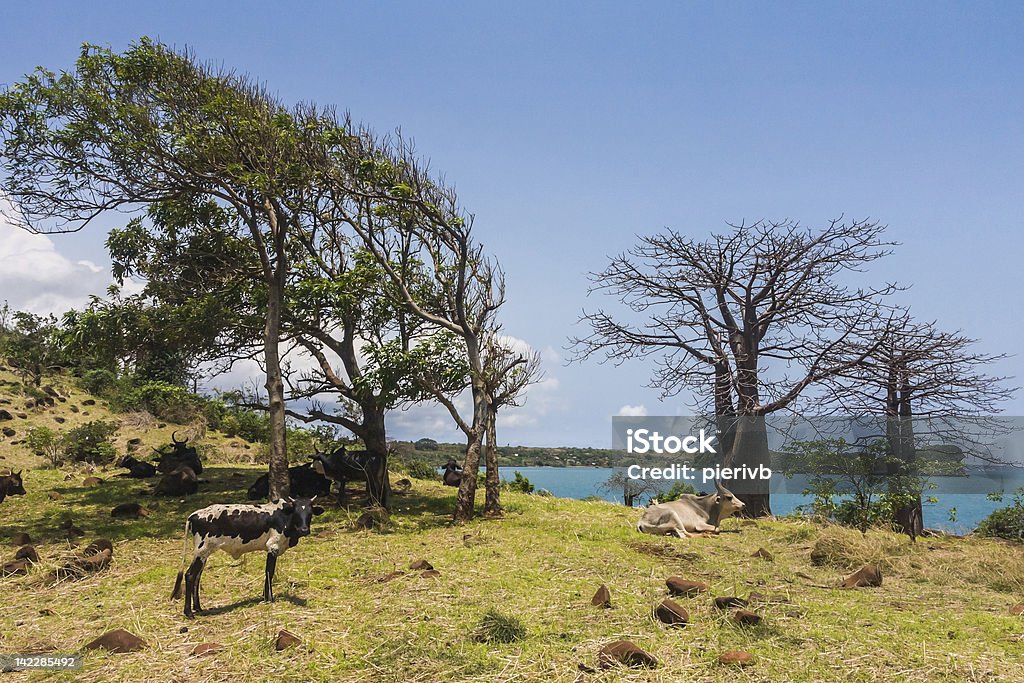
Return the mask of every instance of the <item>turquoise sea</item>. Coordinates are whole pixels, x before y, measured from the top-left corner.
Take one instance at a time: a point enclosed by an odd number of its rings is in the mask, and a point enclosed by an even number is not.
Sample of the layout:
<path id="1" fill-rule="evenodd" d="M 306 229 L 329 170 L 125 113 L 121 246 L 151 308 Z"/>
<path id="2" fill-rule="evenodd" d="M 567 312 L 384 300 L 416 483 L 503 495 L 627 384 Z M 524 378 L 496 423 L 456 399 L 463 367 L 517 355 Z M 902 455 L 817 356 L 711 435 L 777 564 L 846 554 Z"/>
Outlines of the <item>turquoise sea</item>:
<path id="1" fill-rule="evenodd" d="M 970 468 L 968 477 L 933 477 L 929 479 L 936 487 L 925 494 L 939 500 L 924 505 L 924 527 L 960 534 L 970 532 L 994 509 L 1010 504 L 1012 494 L 1018 487 L 1024 487 L 1024 468 L 1004 467 Z M 518 470 L 538 488 L 546 489 L 556 496 L 578 499 L 594 496 L 621 503 L 621 495 L 600 490 L 600 486 L 615 471 L 611 468 L 501 467 L 502 479 L 512 479 Z M 772 479 L 772 512 L 777 515 L 786 515 L 794 512 L 797 506 L 810 502 L 810 497 L 801 493 L 807 483 L 805 478 L 796 476 L 789 480 L 775 475 Z M 1006 493 L 1004 502 L 999 503 L 987 499 L 986 494 L 999 491 Z M 669 488 L 673 482 L 666 482 L 664 489 Z"/>

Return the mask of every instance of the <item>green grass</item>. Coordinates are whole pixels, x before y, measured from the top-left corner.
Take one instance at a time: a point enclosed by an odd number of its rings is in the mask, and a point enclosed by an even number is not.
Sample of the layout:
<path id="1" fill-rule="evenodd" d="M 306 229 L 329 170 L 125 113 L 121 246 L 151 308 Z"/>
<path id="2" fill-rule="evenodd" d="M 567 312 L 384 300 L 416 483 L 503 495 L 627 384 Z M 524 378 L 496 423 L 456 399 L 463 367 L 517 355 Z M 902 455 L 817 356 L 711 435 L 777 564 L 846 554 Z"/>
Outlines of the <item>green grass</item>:
<path id="1" fill-rule="evenodd" d="M 214 556 L 203 578 L 203 603 L 211 612 L 189 623 L 168 596 L 180 564 L 183 521 L 188 512 L 212 502 L 239 501 L 260 468 L 236 464 L 209 466 L 201 492 L 185 501 L 148 498 L 143 483 L 96 472 L 107 481 L 95 488 L 81 487 L 85 469 L 28 469 L 24 482 L 30 494 L 0 503 L 0 549 L 6 562 L 15 553 L 8 538 L 21 530 L 33 535 L 43 562 L 27 576 L 0 578 L 0 652 L 43 650 L 74 652 L 106 630 L 122 627 L 146 639 L 150 648 L 134 654 L 87 653 L 84 672 L 52 676 L 58 680 L 261 681 L 782 681 L 1024 681 L 1024 618 L 1009 616 L 1007 606 L 1024 601 L 1024 547 L 985 539 L 925 538 L 916 543 L 883 531 L 859 532 L 795 521 L 728 521 L 718 537 L 679 539 L 645 537 L 632 530 L 638 513 L 616 505 L 505 493 L 506 518 L 454 526 L 449 521 L 455 490 L 417 479 L 410 494 L 396 498 L 392 524 L 384 531 L 353 531 L 358 509 L 330 509 L 313 523 L 313 533 L 279 561 L 274 604 L 261 603 L 263 559 L 254 555 L 237 563 L 225 555 Z M 682 629 L 666 628 L 651 619 L 651 608 L 666 596 L 664 579 L 673 574 L 710 583 L 713 595 L 767 594 L 776 600 L 752 606 L 765 620 L 756 628 L 737 627 L 705 597 L 676 600 L 689 610 L 692 624 Z M 59 528 L 66 516 L 87 532 L 80 544 L 102 535 L 114 540 L 114 560 L 108 569 L 80 580 L 50 585 L 46 573 L 72 549 Z M 660 660 L 657 670 L 580 673 L 579 664 L 594 667 L 596 652 L 606 641 L 631 639 Z M 867 559 L 883 566 L 884 582 L 881 588 L 845 591 L 828 587 Z M 515 618 L 526 634 L 513 642 L 481 642 L 478 631 L 488 612 Z M 110 519 L 109 509 L 135 499 L 156 510 L 152 518 L 136 521 Z M 742 670 L 717 665 L 718 654 L 734 648 L 752 652 L 755 662 Z M 39 461 L 6 442 L 0 445 L 1 464 L 36 465 Z M 303 646 L 275 653 L 272 640 L 281 628 L 301 636 Z M 602 582 L 611 590 L 613 609 L 592 608 L 590 598 Z M 440 578 L 423 578 L 407 565 L 423 558 L 440 571 Z M 204 641 L 224 644 L 224 650 L 197 659 L 188 653 Z M 828 564 L 812 565 L 810 555 L 816 544 L 829 547 Z M 774 553 L 773 562 L 750 556 L 760 546 Z M 13 680 L 46 678 L 47 673 L 15 674 Z M 53 489 L 64 495 L 56 502 L 46 496 Z M 217 435 L 207 435 L 212 443 L 228 443 Z"/>

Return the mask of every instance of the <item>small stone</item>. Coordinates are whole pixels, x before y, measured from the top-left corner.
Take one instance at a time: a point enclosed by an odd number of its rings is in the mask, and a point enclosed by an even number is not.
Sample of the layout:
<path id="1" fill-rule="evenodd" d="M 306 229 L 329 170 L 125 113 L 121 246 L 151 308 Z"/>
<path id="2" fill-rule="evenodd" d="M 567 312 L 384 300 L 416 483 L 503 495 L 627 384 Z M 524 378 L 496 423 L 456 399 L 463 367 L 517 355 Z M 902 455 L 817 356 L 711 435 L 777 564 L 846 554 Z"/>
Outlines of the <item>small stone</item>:
<path id="1" fill-rule="evenodd" d="M 87 556 L 99 554 L 105 551 L 109 551 L 112 555 L 113 549 L 112 543 L 109 539 L 103 538 L 98 538 L 87 546 L 83 552 L 83 555 Z"/>
<path id="2" fill-rule="evenodd" d="M 409 569 L 414 570 L 430 570 L 434 569 L 431 563 L 424 559 L 420 559 L 410 563 Z"/>
<path id="3" fill-rule="evenodd" d="M 56 612 L 49 608 L 43 608 L 38 611 L 40 616 L 55 616 Z"/>
<path id="4" fill-rule="evenodd" d="M 769 551 L 762 547 L 760 547 L 753 553 L 752 553 L 751 557 L 760 558 L 766 561 L 770 562 L 774 560 L 773 554 Z"/>
<path id="5" fill-rule="evenodd" d="M 69 406 L 69 410 L 73 413 L 78 413 L 80 409 L 77 405 L 72 404 L 70 405 Z"/>
<path id="6" fill-rule="evenodd" d="M 1024 603 L 1020 603 L 1014 605 L 1009 608 L 1009 614 L 1015 616 L 1024 616 Z"/>
<path id="7" fill-rule="evenodd" d="M 25 559 L 32 563 L 39 563 L 39 556 L 34 546 L 27 544 L 19 548 L 15 555 L 15 559 L 18 560 Z"/>
<path id="8" fill-rule="evenodd" d="M 718 662 L 723 665 L 747 666 L 753 663 L 753 656 L 749 653 L 745 651 L 740 651 L 728 651 L 721 654 L 718 658 Z"/>
<path id="9" fill-rule="evenodd" d="M 111 517 L 120 518 L 131 518 L 136 519 L 140 517 L 149 517 L 153 512 L 137 502 L 129 502 L 117 505 L 111 511 Z"/>
<path id="10" fill-rule="evenodd" d="M 9 427 L 5 427 L 2 431 L 3 435 L 7 437 L 12 437 L 16 436 L 16 431 L 13 429 Z"/>
<path id="11" fill-rule="evenodd" d="M 275 648 L 278 652 L 298 645 L 302 643 L 302 640 L 296 635 L 286 630 L 282 629 L 278 634 L 275 641 Z"/>
<path id="12" fill-rule="evenodd" d="M 179 629 L 179 634 L 183 634 L 188 633 L 189 630 L 187 626 L 181 626 Z"/>
<path id="13" fill-rule="evenodd" d="M 83 405 L 90 406 L 92 406 L 96 404 L 96 400 L 89 398 L 91 399 L 86 399 L 82 401 Z"/>
<path id="14" fill-rule="evenodd" d="M 882 585 L 882 575 L 880 570 L 877 566 L 871 565 L 865 565 L 864 567 L 844 579 L 841 584 L 841 588 L 848 589 L 862 587 L 877 587 Z"/>
<path id="15" fill-rule="evenodd" d="M 611 607 L 611 599 L 610 592 L 606 585 L 601 584 L 592 598 L 591 602 L 592 606 L 598 607 L 609 608 Z"/>
<path id="16" fill-rule="evenodd" d="M 687 610 L 677 603 L 670 599 L 665 598 L 654 610 L 655 617 L 661 622 L 671 626 L 684 626 L 688 623 L 689 617 Z"/>
<path id="17" fill-rule="evenodd" d="M 739 607 L 745 607 L 749 604 L 747 600 L 734 596 L 725 596 L 723 597 L 716 597 L 713 602 L 715 607 L 720 610 L 724 610 Z"/>
<path id="18" fill-rule="evenodd" d="M 14 575 L 19 574 L 27 574 L 31 563 L 25 559 L 17 559 L 4 564 L 0 569 L 0 576 Z"/>
<path id="19" fill-rule="evenodd" d="M 209 643 L 202 643 L 198 645 L 191 651 L 191 655 L 197 657 L 218 652 L 219 651 L 224 649 L 224 645 L 219 643 L 211 642 Z"/>
<path id="20" fill-rule="evenodd" d="M 737 609 L 733 616 L 733 620 L 736 624 L 744 626 L 755 626 L 761 623 L 762 617 L 750 611 L 743 609 Z"/>
<path id="21" fill-rule="evenodd" d="M 54 419 L 58 424 L 63 424 L 66 422 L 66 418 L 62 416 L 55 416 Z"/>
<path id="22" fill-rule="evenodd" d="M 23 532 L 15 533 L 12 539 L 12 545 L 21 546 L 31 544 L 32 540 L 28 533 Z"/>
<path id="23" fill-rule="evenodd" d="M 16 414 L 19 419 L 27 419 L 28 417 L 28 415 L 26 413 L 20 412 Z"/>
<path id="24" fill-rule="evenodd" d="M 404 572 L 399 571 L 395 571 L 381 576 L 376 579 L 376 582 L 381 583 L 386 583 L 391 581 L 402 576 L 404 576 Z"/>
<path id="25" fill-rule="evenodd" d="M 14 419 L 12 413 L 5 409 L 0 409 L 0 421 L 6 421 Z"/>
<path id="26" fill-rule="evenodd" d="M 633 668 L 657 668 L 657 660 L 634 643 L 627 640 L 618 640 L 606 644 L 600 648 L 597 658 L 599 667 L 603 669 L 611 668 L 617 663 Z"/>
<path id="27" fill-rule="evenodd" d="M 442 574 L 437 570 L 432 569 L 424 571 L 420 574 L 421 578 L 439 578 Z"/>
<path id="28" fill-rule="evenodd" d="M 705 583 L 686 580 L 676 576 L 672 576 L 665 581 L 671 595 L 690 597 L 709 590 L 709 586 Z"/>
<path id="29" fill-rule="evenodd" d="M 47 495 L 48 499 L 55 501 L 60 500 L 64 498 L 63 494 L 56 491 L 50 491 Z"/>
<path id="30" fill-rule="evenodd" d="M 90 487 L 97 486 L 104 481 L 98 477 L 93 476 L 89 476 L 84 479 L 82 483 L 83 486 Z"/>
<path id="31" fill-rule="evenodd" d="M 123 629 L 116 629 L 105 634 L 85 645 L 84 649 L 105 649 L 111 652 L 118 653 L 124 653 L 133 652 L 147 647 L 146 641 L 134 635 Z"/>

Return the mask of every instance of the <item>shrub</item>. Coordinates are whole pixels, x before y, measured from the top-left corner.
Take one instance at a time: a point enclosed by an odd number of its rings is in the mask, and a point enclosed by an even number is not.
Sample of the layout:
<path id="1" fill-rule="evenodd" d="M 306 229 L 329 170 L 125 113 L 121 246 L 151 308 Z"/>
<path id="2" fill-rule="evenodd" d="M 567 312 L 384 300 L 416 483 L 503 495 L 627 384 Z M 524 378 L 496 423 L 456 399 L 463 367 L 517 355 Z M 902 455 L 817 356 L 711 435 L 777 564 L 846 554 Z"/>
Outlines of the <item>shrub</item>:
<path id="1" fill-rule="evenodd" d="M 982 535 L 1018 541 L 1024 541 L 1024 488 L 1019 488 L 1014 496 L 1014 501 L 1012 505 L 994 511 L 978 526 L 977 533 Z"/>
<path id="2" fill-rule="evenodd" d="M 238 416 L 230 414 L 222 418 L 219 425 L 219 430 L 228 437 L 233 438 L 238 436 L 241 426 Z"/>
<path id="3" fill-rule="evenodd" d="M 65 457 L 77 462 L 88 462 L 94 464 L 107 464 L 116 458 L 116 451 L 109 439 L 118 431 L 119 427 L 116 423 L 98 420 L 83 424 L 68 431 L 61 439 Z"/>
<path id="4" fill-rule="evenodd" d="M 199 414 L 202 400 L 181 386 L 159 381 L 141 384 L 118 400 L 120 410 L 147 410 L 159 419 L 174 423 L 181 424 L 189 422 Z"/>
<path id="5" fill-rule="evenodd" d="M 534 492 L 534 486 L 527 477 L 523 476 L 519 471 L 514 471 L 514 480 L 502 482 L 502 486 L 505 490 L 530 494 Z"/>
<path id="6" fill-rule="evenodd" d="M 395 468 L 414 478 L 425 480 L 434 480 L 439 477 L 438 468 L 435 464 L 427 460 L 418 458 L 412 459 L 404 459 L 395 463 Z"/>
<path id="7" fill-rule="evenodd" d="M 29 430 L 25 443 L 26 447 L 35 455 L 46 458 L 53 467 L 57 467 L 64 463 L 64 455 L 62 437 L 55 431 L 47 427 L 34 427 Z"/>
<path id="8" fill-rule="evenodd" d="M 526 628 L 519 619 L 513 616 L 505 615 L 492 608 L 482 615 L 474 633 L 474 639 L 479 642 L 496 643 L 509 643 L 521 640 L 526 637 Z"/>
<path id="9" fill-rule="evenodd" d="M 107 396 L 110 391 L 117 382 L 117 377 L 115 373 L 107 369 L 95 369 L 87 371 L 82 377 L 81 382 L 82 387 L 92 394 L 99 396 Z"/>
<path id="10" fill-rule="evenodd" d="M 678 500 L 682 495 L 689 494 L 696 494 L 697 492 L 695 488 L 688 483 L 682 481 L 678 481 L 666 492 L 657 496 L 658 502 L 666 502 Z"/>
<path id="11" fill-rule="evenodd" d="M 437 451 L 439 448 L 437 441 L 429 438 L 421 438 L 414 443 L 415 450 L 420 451 Z"/>

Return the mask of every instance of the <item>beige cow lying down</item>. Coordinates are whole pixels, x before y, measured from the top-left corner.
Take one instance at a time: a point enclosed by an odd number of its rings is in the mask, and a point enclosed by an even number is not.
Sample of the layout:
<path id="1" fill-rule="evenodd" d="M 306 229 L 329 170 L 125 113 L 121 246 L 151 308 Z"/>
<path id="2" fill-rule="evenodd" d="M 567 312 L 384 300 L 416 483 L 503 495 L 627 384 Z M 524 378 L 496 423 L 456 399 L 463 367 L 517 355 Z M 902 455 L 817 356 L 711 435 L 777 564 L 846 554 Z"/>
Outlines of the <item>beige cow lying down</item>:
<path id="1" fill-rule="evenodd" d="M 716 493 L 700 496 L 686 493 L 677 500 L 648 506 L 636 526 L 637 531 L 654 535 L 675 535 L 681 538 L 691 535 L 717 531 L 722 520 L 745 507 L 746 505 L 716 481 Z"/>

